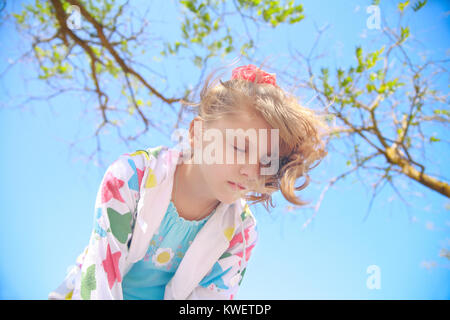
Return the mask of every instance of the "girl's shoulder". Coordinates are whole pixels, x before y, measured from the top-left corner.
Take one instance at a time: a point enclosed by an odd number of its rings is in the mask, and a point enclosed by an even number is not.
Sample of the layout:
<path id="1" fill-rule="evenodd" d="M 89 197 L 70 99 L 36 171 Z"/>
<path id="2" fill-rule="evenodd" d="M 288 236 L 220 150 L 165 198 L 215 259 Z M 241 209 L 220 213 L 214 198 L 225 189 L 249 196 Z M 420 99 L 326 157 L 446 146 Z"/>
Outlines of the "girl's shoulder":
<path id="1" fill-rule="evenodd" d="M 125 153 L 120 155 L 112 164 L 108 170 L 114 175 L 122 178 L 128 181 L 128 187 L 133 190 L 139 192 L 145 171 L 152 169 L 152 173 L 157 173 L 158 177 L 161 173 L 156 169 L 160 160 L 166 160 L 161 157 L 168 148 L 168 147 L 160 145 L 155 147 L 150 147 L 146 149 L 139 149 L 135 150 L 131 153 Z"/>
<path id="2" fill-rule="evenodd" d="M 162 145 L 154 147 L 150 147 L 146 149 L 139 149 L 129 154 L 125 154 L 123 155 L 132 157 L 134 161 L 140 161 L 138 160 L 145 161 L 149 161 L 158 159 L 163 152 L 168 150 L 170 149 L 166 146 Z"/>
<path id="3" fill-rule="evenodd" d="M 118 160 L 128 162 L 133 169 L 137 172 L 137 169 L 142 170 L 146 167 L 154 168 L 156 162 L 162 158 L 161 156 L 164 152 L 169 150 L 167 146 L 162 145 L 154 147 L 150 147 L 146 149 L 138 149 L 130 153 L 121 154 Z"/>

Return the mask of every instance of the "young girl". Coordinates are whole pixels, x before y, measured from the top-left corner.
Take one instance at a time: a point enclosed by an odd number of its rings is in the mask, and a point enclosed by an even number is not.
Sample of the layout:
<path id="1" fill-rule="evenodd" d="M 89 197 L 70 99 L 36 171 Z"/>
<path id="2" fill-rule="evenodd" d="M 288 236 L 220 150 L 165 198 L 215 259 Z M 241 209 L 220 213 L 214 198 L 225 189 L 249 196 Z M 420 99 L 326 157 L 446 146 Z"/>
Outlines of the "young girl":
<path id="1" fill-rule="evenodd" d="M 317 165 L 326 154 L 320 129 L 327 126 L 312 111 L 300 106 L 295 97 L 289 96 L 276 83 L 276 77 L 251 64 L 233 69 L 231 80 L 210 87 L 211 73 L 202 89 L 198 115 L 190 124 L 189 133 L 190 150 L 181 150 L 160 146 L 120 156 L 107 170 L 100 185 L 96 200 L 93 232 L 89 244 L 59 287 L 49 295 L 49 299 L 234 299 L 244 276 L 250 255 L 257 241 L 256 221 L 246 201 L 263 202 L 267 211 L 269 203 L 273 207 L 271 194 L 279 189 L 289 202 L 300 206 L 307 203 L 295 197 L 294 190 L 303 190 L 309 183 L 308 171 L 318 159 Z M 207 155 L 228 155 L 232 149 L 232 159 L 212 163 Z M 293 185 L 299 177 L 305 177 L 305 182 L 299 188 Z M 215 143 L 205 144 L 208 136 L 216 137 Z M 234 150 L 238 157 L 245 157 L 244 161 L 235 161 Z M 250 132 L 250 136 L 243 137 L 242 132 Z M 230 139 L 229 131 L 236 134 Z M 251 161 L 256 152 L 256 161 Z"/>

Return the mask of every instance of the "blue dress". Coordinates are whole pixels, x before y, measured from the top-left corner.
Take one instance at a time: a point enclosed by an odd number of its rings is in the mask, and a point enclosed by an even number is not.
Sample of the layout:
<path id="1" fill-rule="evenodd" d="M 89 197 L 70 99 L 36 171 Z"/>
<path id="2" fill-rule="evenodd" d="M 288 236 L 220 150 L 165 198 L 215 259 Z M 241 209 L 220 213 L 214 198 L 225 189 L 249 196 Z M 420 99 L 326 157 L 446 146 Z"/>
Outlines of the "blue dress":
<path id="1" fill-rule="evenodd" d="M 215 209 L 206 217 L 200 220 L 186 220 L 179 215 L 174 204 L 170 201 L 167 211 L 158 229 L 153 236 L 146 254 L 143 259 L 135 263 L 123 279 L 122 286 L 124 300 L 163 300 L 166 285 L 174 275 L 185 253 L 197 234 L 206 222 L 214 213 Z"/>

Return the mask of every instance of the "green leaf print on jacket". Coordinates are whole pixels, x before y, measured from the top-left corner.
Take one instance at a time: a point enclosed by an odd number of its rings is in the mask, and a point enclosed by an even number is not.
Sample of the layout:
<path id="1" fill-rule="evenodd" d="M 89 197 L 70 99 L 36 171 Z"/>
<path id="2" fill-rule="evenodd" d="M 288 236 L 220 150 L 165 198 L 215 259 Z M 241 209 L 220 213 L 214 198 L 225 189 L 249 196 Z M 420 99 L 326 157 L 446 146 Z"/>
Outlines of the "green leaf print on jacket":
<path id="1" fill-rule="evenodd" d="M 148 161 L 150 153 L 152 155 L 157 159 L 160 153 L 163 148 L 163 146 L 159 146 L 157 147 L 147 149 L 150 151 L 144 150 L 137 150 L 133 153 L 129 155 L 131 156 L 135 156 L 140 154 L 144 154 Z"/>
<path id="2" fill-rule="evenodd" d="M 132 216 L 130 212 L 124 214 L 120 214 L 120 213 L 111 208 L 107 208 L 107 212 L 110 223 L 110 228 L 112 233 L 117 239 L 120 243 L 125 244 L 128 239 L 128 234 L 132 233 L 131 224 Z"/>
<path id="3" fill-rule="evenodd" d="M 161 146 L 160 146 L 153 148 L 149 149 L 151 154 L 156 158 L 158 158 L 159 154 L 161 151 L 163 147 Z"/>
<path id="4" fill-rule="evenodd" d="M 91 298 L 91 291 L 95 290 L 96 289 L 95 268 L 95 263 L 87 268 L 86 272 L 82 273 L 80 293 L 83 300 L 90 300 Z"/>
<path id="5" fill-rule="evenodd" d="M 249 217 L 251 216 L 251 212 L 249 208 L 248 204 L 245 204 L 244 209 L 241 214 L 241 220 L 244 221 Z"/>

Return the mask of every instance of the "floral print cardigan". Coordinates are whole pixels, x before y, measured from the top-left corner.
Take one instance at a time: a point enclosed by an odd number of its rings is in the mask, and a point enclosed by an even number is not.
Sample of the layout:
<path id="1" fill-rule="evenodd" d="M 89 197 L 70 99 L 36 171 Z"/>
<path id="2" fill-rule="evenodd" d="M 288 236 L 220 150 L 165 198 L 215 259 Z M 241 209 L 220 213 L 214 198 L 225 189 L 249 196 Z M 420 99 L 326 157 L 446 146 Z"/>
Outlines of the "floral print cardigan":
<path id="1" fill-rule="evenodd" d="M 122 280 L 133 264 L 144 258 L 153 236 L 157 230 L 170 203 L 175 169 L 181 158 L 181 151 L 165 146 L 160 146 L 144 150 L 139 150 L 131 154 L 123 154 L 109 166 L 100 185 L 95 204 L 94 225 L 89 244 L 77 258 L 76 265 L 72 267 L 59 287 L 49 294 L 48 299 L 123 299 Z M 258 239 L 256 221 L 245 200 L 241 198 L 231 204 L 221 203 L 196 236 L 183 257 L 173 277 L 165 286 L 164 300 L 231 299 L 235 298 L 244 276 L 251 252 Z"/>

